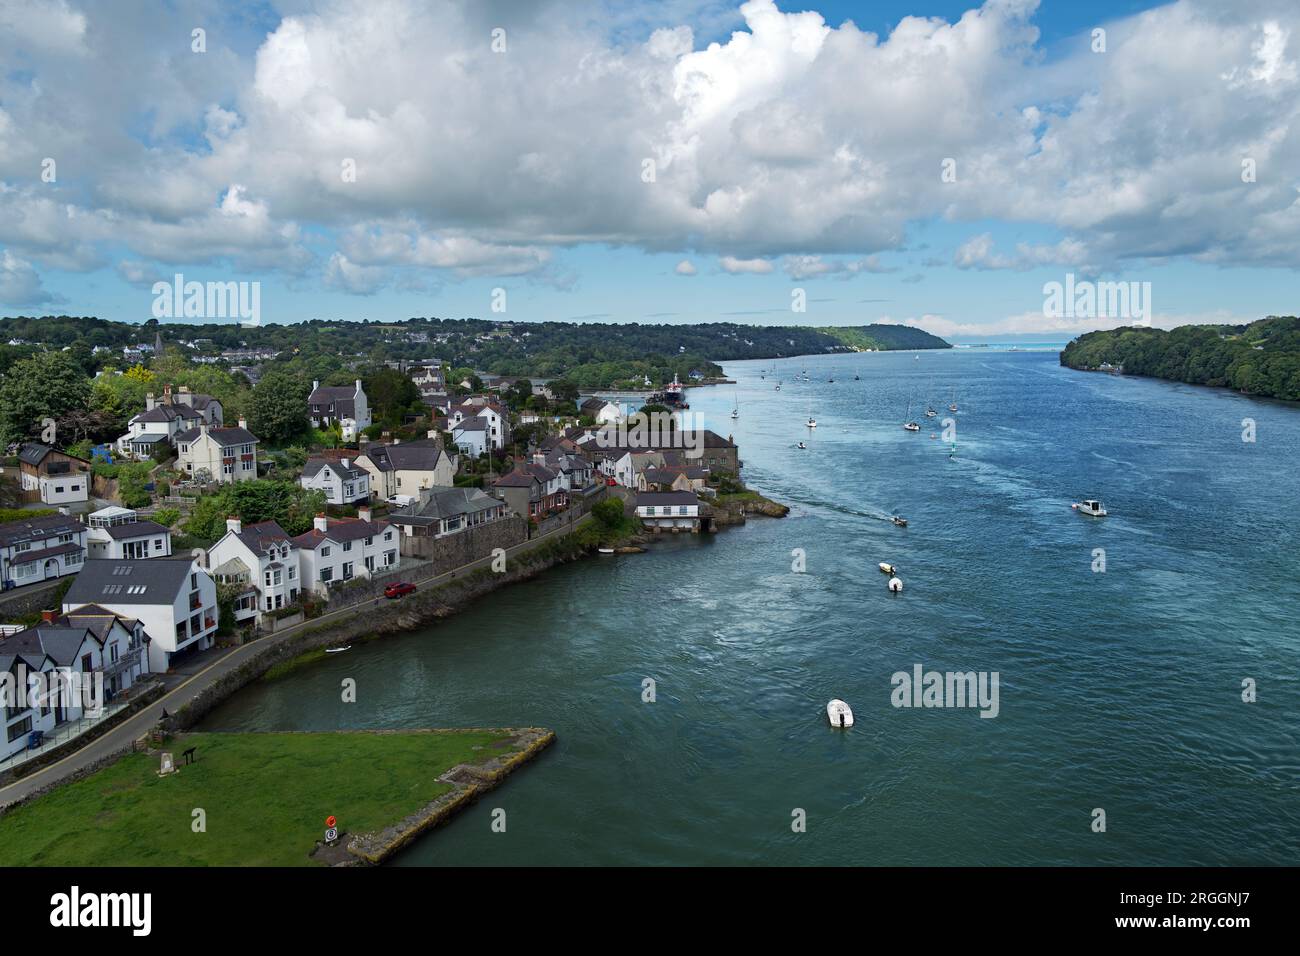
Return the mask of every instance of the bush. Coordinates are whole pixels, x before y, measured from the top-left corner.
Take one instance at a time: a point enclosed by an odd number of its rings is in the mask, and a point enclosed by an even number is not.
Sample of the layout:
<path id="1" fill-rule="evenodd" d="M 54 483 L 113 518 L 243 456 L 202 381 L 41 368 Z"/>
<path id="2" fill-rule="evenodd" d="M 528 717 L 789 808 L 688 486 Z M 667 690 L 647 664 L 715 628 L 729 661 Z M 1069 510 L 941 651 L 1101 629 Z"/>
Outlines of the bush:
<path id="1" fill-rule="evenodd" d="M 616 497 L 609 497 L 595 504 L 591 510 L 592 515 L 599 523 L 607 528 L 620 528 L 624 522 L 625 512 L 622 500 Z"/>

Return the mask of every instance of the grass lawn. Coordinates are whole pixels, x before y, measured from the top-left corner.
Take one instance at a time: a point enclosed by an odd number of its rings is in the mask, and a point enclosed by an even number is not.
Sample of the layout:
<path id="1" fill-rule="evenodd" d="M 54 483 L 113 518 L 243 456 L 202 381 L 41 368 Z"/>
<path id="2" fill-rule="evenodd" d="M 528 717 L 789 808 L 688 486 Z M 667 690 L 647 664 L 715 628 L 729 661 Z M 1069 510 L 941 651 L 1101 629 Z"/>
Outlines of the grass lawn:
<path id="1" fill-rule="evenodd" d="M 343 832 L 367 832 L 394 823 L 452 788 L 435 779 L 450 767 L 499 755 L 508 745 L 506 735 L 464 731 L 393 733 L 194 733 L 168 743 L 179 767 L 181 751 L 197 746 L 197 762 L 164 779 L 157 776 L 158 757 L 133 753 L 101 771 L 0 816 L 0 866 L 191 865 L 313 865 L 307 855 L 323 835 L 325 817 L 334 813 Z M 206 810 L 206 833 L 191 832 L 194 808 Z"/>

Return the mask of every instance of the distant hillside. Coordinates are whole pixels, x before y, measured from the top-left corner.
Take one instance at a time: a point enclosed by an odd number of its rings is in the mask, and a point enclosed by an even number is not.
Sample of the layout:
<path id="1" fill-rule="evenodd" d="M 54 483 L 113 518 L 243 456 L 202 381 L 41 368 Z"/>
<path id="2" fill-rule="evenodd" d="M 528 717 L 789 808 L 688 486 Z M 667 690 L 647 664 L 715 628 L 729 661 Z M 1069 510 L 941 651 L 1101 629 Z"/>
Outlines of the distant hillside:
<path id="1" fill-rule="evenodd" d="M 1124 374 L 1142 375 L 1201 385 L 1228 387 L 1253 395 L 1300 401 L 1300 320 L 1295 317 L 1269 317 L 1244 326 L 1190 325 L 1167 331 L 1143 327 L 1131 327 L 1088 333 L 1069 343 L 1060 356 L 1061 365 L 1090 371 L 1104 364 L 1122 366 Z"/>
<path id="2" fill-rule="evenodd" d="M 883 351 L 892 350 L 937 349 L 953 348 L 951 344 L 935 335 L 913 327 L 888 324 L 873 324 L 859 327 L 820 327 L 819 331 L 854 349 Z"/>

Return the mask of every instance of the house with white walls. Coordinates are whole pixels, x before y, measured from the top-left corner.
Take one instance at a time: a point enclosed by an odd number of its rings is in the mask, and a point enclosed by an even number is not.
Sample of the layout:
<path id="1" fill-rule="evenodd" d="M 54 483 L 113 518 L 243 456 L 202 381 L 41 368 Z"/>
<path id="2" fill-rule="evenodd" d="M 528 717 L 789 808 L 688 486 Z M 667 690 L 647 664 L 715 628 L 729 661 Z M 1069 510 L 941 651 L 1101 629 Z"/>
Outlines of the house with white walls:
<path id="1" fill-rule="evenodd" d="M 637 516 L 645 528 L 655 531 L 679 531 L 699 532 L 701 525 L 701 503 L 695 494 L 685 491 L 643 492 L 637 494 L 635 506 Z"/>
<path id="2" fill-rule="evenodd" d="M 304 489 L 324 491 L 328 503 L 341 506 L 368 501 L 371 493 L 370 473 L 355 463 L 352 457 L 333 458 L 313 457 L 305 463 L 300 479 L 300 484 Z"/>
<path id="3" fill-rule="evenodd" d="M 459 427 L 469 420 L 477 418 L 482 420 L 482 426 L 473 426 L 484 433 L 485 446 L 497 450 L 504 449 L 510 438 L 508 413 L 505 408 L 491 399 L 480 401 L 478 396 L 472 396 L 458 404 L 449 408 L 447 418 L 447 429 L 455 436 Z"/>
<path id="4" fill-rule="evenodd" d="M 204 421 L 196 428 L 178 433 L 174 439 L 178 457 L 177 468 L 192 477 L 219 483 L 230 483 L 257 478 L 257 446 L 260 440 L 247 430 L 247 423 L 242 417 L 236 427 L 211 427 Z"/>
<path id="5" fill-rule="evenodd" d="M 19 451 L 20 487 L 31 498 L 38 498 L 42 503 L 53 506 L 78 504 L 88 501 L 91 483 L 91 462 L 41 443 L 30 442 L 22 445 Z"/>
<path id="6" fill-rule="evenodd" d="M 63 617 L 53 610 L 43 612 L 41 623 L 0 638 L 0 671 L 8 674 L 13 697 L 0 702 L 5 734 L 0 739 L 0 761 L 26 748 L 34 731 L 49 734 L 65 723 L 97 714 L 115 695 L 129 689 L 147 670 L 147 636 L 138 622 L 120 619 L 97 608 L 83 608 Z"/>
<path id="7" fill-rule="evenodd" d="M 361 507 L 356 518 L 328 518 L 324 515 L 315 516 L 312 530 L 292 539 L 300 554 L 300 577 L 304 587 L 326 595 L 331 588 L 357 577 L 368 577 L 397 569 L 400 562 L 399 530 L 385 520 L 372 521 L 370 508 Z"/>
<path id="8" fill-rule="evenodd" d="M 172 556 L 171 529 L 151 520 L 141 520 L 135 510 L 111 505 L 87 516 L 87 557 L 95 559 L 142 559 Z"/>
<path id="9" fill-rule="evenodd" d="M 366 444 L 358 454 L 354 464 L 369 472 L 371 494 L 386 500 L 396 495 L 417 496 L 422 489 L 452 486 L 458 467 L 458 459 L 444 450 L 434 437 L 408 442 L 395 441 L 390 444 Z"/>
<path id="10" fill-rule="evenodd" d="M 63 612 L 69 613 L 84 605 L 97 605 L 120 616 L 140 621 L 149 636 L 149 670 L 160 673 L 167 671 L 177 659 L 213 646 L 219 619 L 215 582 L 195 558 L 174 557 L 144 560 L 88 560 L 63 599 Z"/>
<path id="11" fill-rule="evenodd" d="M 371 425 L 371 414 L 361 380 L 357 379 L 353 386 L 320 386 L 319 381 L 314 381 L 308 400 L 308 412 L 312 426 L 316 428 L 327 428 L 337 426 L 341 429 L 343 442 L 355 441 L 361 431 Z"/>
<path id="12" fill-rule="evenodd" d="M 66 514 L 57 514 L 0 523 L 0 589 L 6 590 L 78 573 L 85 561 L 87 529 L 81 522 Z"/>
<path id="13" fill-rule="evenodd" d="M 146 409 L 129 420 L 127 433 L 118 439 L 116 444 L 119 454 L 140 459 L 149 458 L 160 443 L 173 444 L 177 433 L 196 428 L 203 422 L 213 428 L 223 425 L 223 406 L 219 400 L 211 396 L 195 393 L 183 386 L 175 393 L 168 384 L 158 400 L 153 393 L 146 394 Z"/>
<path id="14" fill-rule="evenodd" d="M 289 535 L 274 520 L 245 525 L 239 517 L 229 517 L 226 522 L 226 534 L 207 551 L 207 566 L 217 582 L 236 584 L 243 582 L 257 592 L 254 614 L 240 614 L 248 607 L 236 608 L 236 620 L 241 621 L 253 617 L 260 619 L 266 613 L 297 603 L 301 587 L 299 550 Z"/>

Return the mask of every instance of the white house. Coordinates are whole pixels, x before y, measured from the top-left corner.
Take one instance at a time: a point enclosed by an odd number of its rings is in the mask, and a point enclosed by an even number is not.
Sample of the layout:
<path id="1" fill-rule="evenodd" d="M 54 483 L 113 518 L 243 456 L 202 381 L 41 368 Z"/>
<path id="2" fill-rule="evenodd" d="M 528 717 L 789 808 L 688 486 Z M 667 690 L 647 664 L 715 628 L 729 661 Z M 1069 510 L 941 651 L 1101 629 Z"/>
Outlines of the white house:
<path id="1" fill-rule="evenodd" d="M 213 646 L 219 615 L 214 581 L 195 559 L 174 557 L 148 560 L 88 560 L 65 596 L 62 608 L 66 614 L 83 605 L 95 604 L 123 617 L 139 621 L 149 636 L 149 670 L 160 673 L 167 671 L 176 659 Z"/>
<path id="2" fill-rule="evenodd" d="M 359 433 L 371 424 L 371 416 L 366 395 L 362 388 L 362 382 L 358 378 L 353 386 L 323 387 L 315 380 L 308 399 L 309 415 L 313 428 L 323 428 L 339 425 L 343 441 L 355 441 Z"/>
<path id="3" fill-rule="evenodd" d="M 6 759 L 28 747 L 32 732 L 51 733 L 61 724 L 95 713 L 116 694 L 128 689 L 147 669 L 147 637 L 139 624 L 106 614 L 82 613 L 101 609 L 81 608 L 75 614 L 59 617 L 56 611 L 44 611 L 41 623 L 0 639 L 0 673 L 9 674 L 5 699 L 0 704 L 5 733 L 0 742 L 0 759 Z"/>
<path id="4" fill-rule="evenodd" d="M 388 520 L 401 529 L 404 541 L 409 538 L 440 538 L 505 518 L 507 514 L 506 505 L 502 500 L 475 488 L 433 488 L 422 492 L 420 501 L 389 513 Z"/>
<path id="5" fill-rule="evenodd" d="M 492 444 L 491 427 L 489 419 L 484 416 L 476 416 L 462 419 L 450 428 L 452 440 L 459 450 L 475 458 L 483 455 Z"/>
<path id="6" fill-rule="evenodd" d="M 88 501 L 91 482 L 91 466 L 90 462 L 44 444 L 32 442 L 22 445 L 19 452 L 20 484 L 23 491 L 32 494 L 45 504 L 54 506 L 75 504 Z"/>
<path id="7" fill-rule="evenodd" d="M 636 497 L 636 513 L 644 526 L 652 530 L 695 531 L 700 530 L 700 501 L 693 493 L 682 491 L 664 492 L 641 492 Z"/>
<path id="8" fill-rule="evenodd" d="M 469 420 L 479 417 L 485 421 L 480 429 L 486 433 L 486 442 L 494 449 L 503 450 L 509 440 L 509 422 L 505 408 L 491 400 L 479 401 L 472 397 L 450 408 L 447 417 L 448 430 L 455 436 L 457 429 Z"/>
<path id="9" fill-rule="evenodd" d="M 246 421 L 241 418 L 237 427 L 210 428 L 206 422 L 201 422 L 197 428 L 177 433 L 174 439 L 178 457 L 178 469 L 192 476 L 220 483 L 228 483 L 255 479 L 257 475 L 256 447 L 260 441 L 247 429 Z"/>
<path id="10" fill-rule="evenodd" d="M 143 559 L 172 556 L 171 530 L 155 521 L 140 520 L 135 510 L 114 506 L 95 511 L 88 516 L 87 556 L 94 559 Z"/>
<path id="11" fill-rule="evenodd" d="M 60 514 L 0 523 L 0 588 L 5 590 L 77 573 L 82 567 L 85 559 L 87 530 L 85 525 L 68 515 Z"/>
<path id="12" fill-rule="evenodd" d="M 579 411 L 582 416 L 589 416 L 599 425 L 609 425 L 618 423 L 626 417 L 621 407 L 613 402 L 598 398 L 589 398 L 580 404 Z"/>
<path id="13" fill-rule="evenodd" d="M 382 500 L 398 495 L 417 496 L 420 490 L 440 486 L 453 486 L 458 466 L 457 458 L 446 453 L 434 438 L 404 443 L 396 440 L 393 444 L 365 445 L 355 460 L 355 464 L 369 472 L 371 492 Z"/>
<path id="14" fill-rule="evenodd" d="M 208 550 L 207 562 L 213 576 L 223 583 L 243 583 L 257 592 L 255 614 L 248 614 L 249 607 L 236 608 L 236 620 L 242 620 L 295 604 L 301 591 L 299 550 L 287 533 L 273 520 L 244 526 L 238 517 L 230 517 L 226 521 L 227 533 Z"/>
<path id="15" fill-rule="evenodd" d="M 371 490 L 370 473 L 348 457 L 338 459 L 310 458 L 305 464 L 299 481 L 304 489 L 324 491 L 328 504 L 345 505 L 369 500 Z"/>
<path id="16" fill-rule="evenodd" d="M 591 457 L 600 473 L 608 478 L 612 478 L 621 486 L 632 488 L 637 486 L 637 471 L 632 451 L 625 448 L 599 448 L 593 441 L 580 445 L 583 454 Z"/>
<path id="17" fill-rule="evenodd" d="M 153 393 L 147 394 L 145 411 L 133 417 L 128 424 L 128 432 L 117 440 L 118 453 L 137 458 L 149 458 L 160 442 L 172 443 L 177 433 L 196 428 L 203 422 L 215 428 L 223 425 L 223 408 L 220 401 L 211 396 L 193 393 L 185 386 L 173 395 L 171 385 L 166 385 L 161 400 L 156 400 Z"/>
<path id="18" fill-rule="evenodd" d="M 369 508 L 359 508 L 359 518 L 329 518 L 321 514 L 315 517 L 312 530 L 291 540 L 300 550 L 300 576 L 304 586 L 321 593 L 328 593 L 328 589 L 356 577 L 367 577 L 396 569 L 400 563 L 398 530 L 386 521 L 371 521 Z"/>

